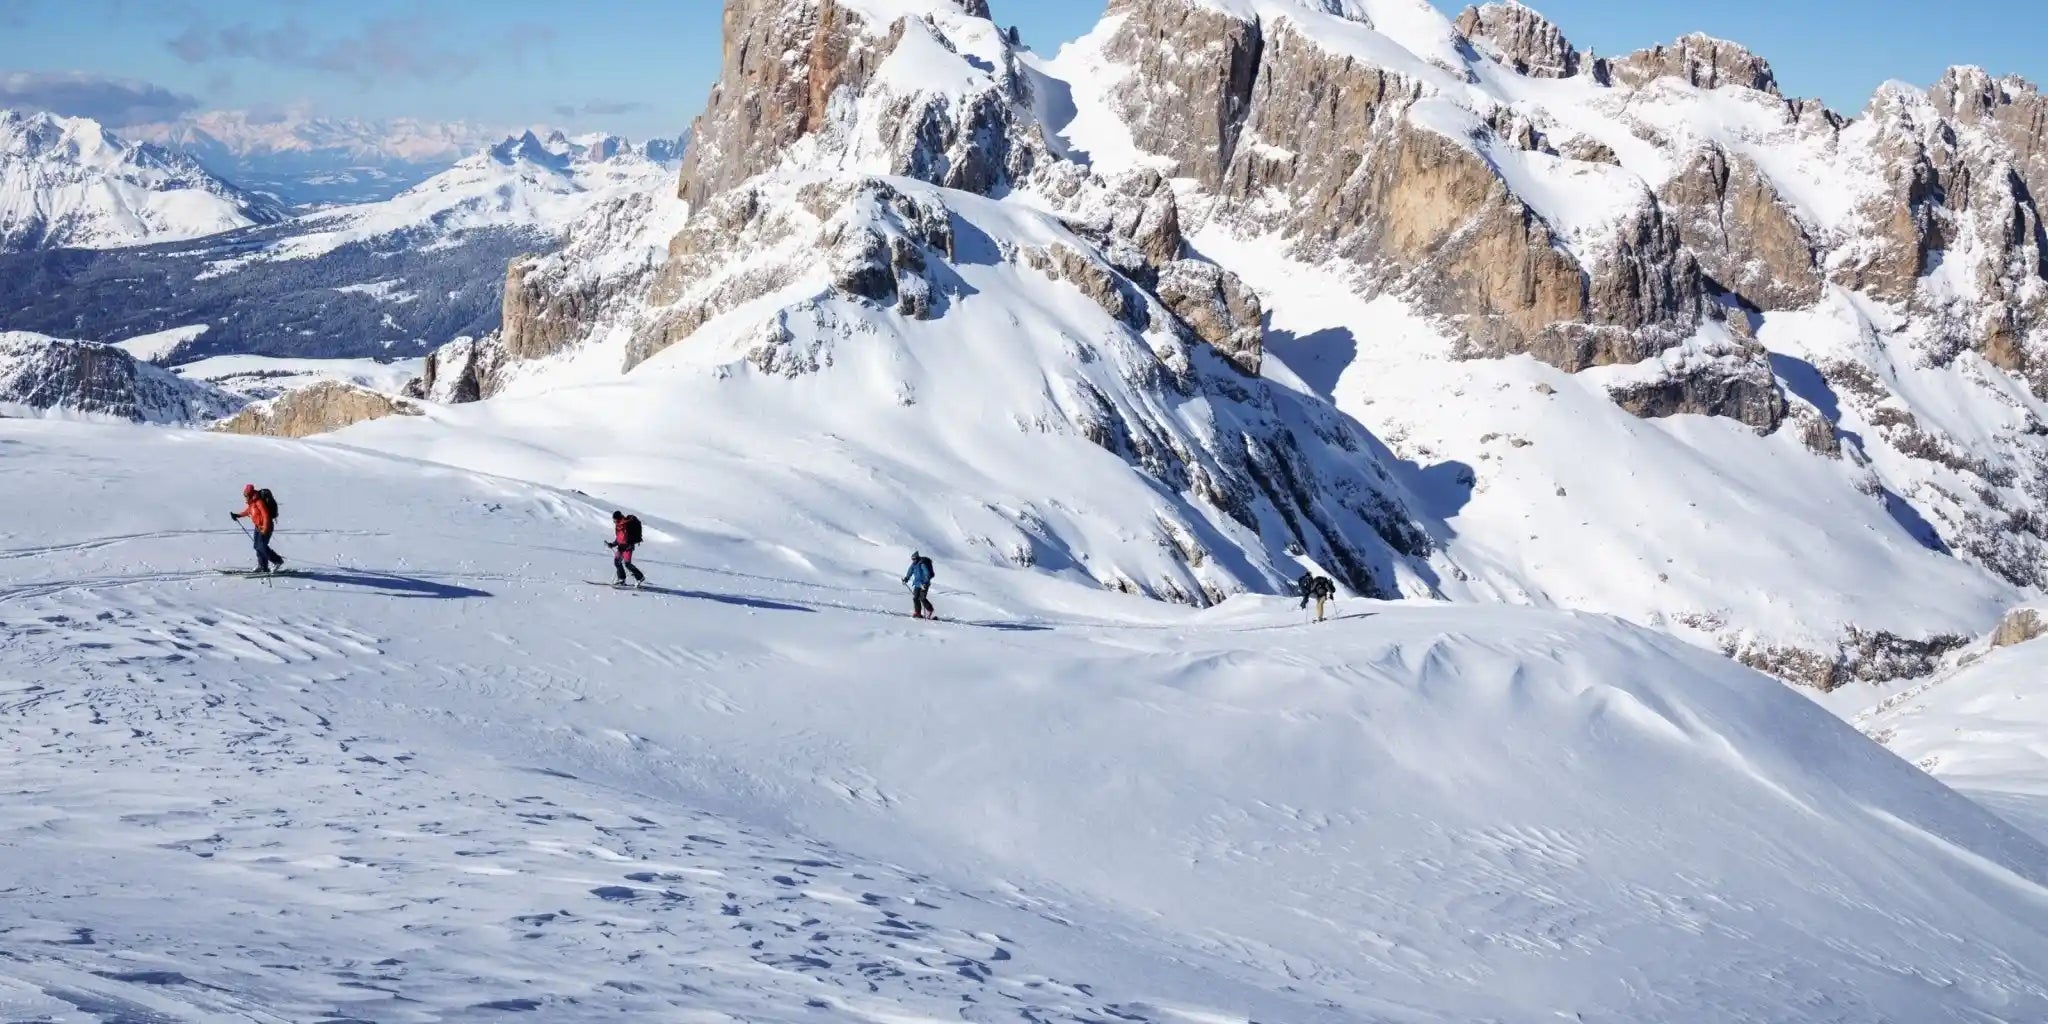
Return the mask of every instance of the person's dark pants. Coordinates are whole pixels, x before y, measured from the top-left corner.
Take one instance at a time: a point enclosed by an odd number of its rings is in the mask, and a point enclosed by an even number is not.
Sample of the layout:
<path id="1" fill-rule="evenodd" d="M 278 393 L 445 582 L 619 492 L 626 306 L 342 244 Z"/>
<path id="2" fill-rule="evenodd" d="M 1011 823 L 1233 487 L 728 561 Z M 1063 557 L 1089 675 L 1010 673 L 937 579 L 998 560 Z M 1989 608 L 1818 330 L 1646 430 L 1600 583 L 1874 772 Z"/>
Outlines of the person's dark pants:
<path id="1" fill-rule="evenodd" d="M 935 610 L 928 598 L 929 586 L 917 586 L 912 589 L 913 599 L 913 615 L 929 615 L 935 618 Z"/>
<path id="2" fill-rule="evenodd" d="M 267 571 L 274 565 L 281 566 L 284 560 L 272 550 L 269 543 L 273 530 L 269 529 L 252 530 L 254 548 L 258 559 L 257 571 Z"/>
<path id="3" fill-rule="evenodd" d="M 645 576 L 633 563 L 633 548 L 629 546 L 618 546 L 615 551 L 614 565 L 618 582 L 623 583 L 627 578 L 628 571 L 637 582 L 645 582 Z"/>

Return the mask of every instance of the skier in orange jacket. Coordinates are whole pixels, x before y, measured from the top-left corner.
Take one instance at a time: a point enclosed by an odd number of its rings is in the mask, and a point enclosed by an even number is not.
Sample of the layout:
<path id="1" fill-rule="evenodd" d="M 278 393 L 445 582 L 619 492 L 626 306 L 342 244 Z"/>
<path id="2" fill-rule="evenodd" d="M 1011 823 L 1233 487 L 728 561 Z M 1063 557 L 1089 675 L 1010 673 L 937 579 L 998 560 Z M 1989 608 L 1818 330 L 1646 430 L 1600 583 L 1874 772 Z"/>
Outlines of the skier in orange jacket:
<path id="1" fill-rule="evenodd" d="M 245 484 L 243 495 L 246 503 L 243 511 L 230 513 L 232 519 L 239 520 L 245 517 L 250 520 L 255 551 L 258 558 L 257 572 L 266 573 L 282 567 L 285 560 L 271 548 L 269 542 L 275 528 L 276 510 L 275 500 L 267 489 L 259 489 L 252 484 Z"/>

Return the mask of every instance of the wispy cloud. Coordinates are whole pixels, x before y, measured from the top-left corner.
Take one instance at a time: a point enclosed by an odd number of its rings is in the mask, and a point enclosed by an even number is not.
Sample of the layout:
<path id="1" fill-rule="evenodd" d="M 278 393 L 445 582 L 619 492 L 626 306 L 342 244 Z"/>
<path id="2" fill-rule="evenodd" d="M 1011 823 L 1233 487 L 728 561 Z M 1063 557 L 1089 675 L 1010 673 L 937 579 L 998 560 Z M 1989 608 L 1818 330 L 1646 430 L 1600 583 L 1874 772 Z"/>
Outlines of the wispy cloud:
<path id="1" fill-rule="evenodd" d="M 247 21 L 214 26 L 194 22 L 164 43 L 169 51 L 185 62 L 196 65 L 224 61 L 251 61 L 296 68 L 309 68 L 370 85 L 393 81 L 446 81 L 467 77 L 483 65 L 488 57 L 507 57 L 518 62 L 550 52 L 555 42 L 555 30 L 544 25 L 517 22 L 501 31 L 480 50 L 460 50 L 439 41 L 439 23 L 424 14 L 373 19 L 351 34 L 323 39 L 295 18 L 266 28 Z"/>
<path id="2" fill-rule="evenodd" d="M 559 117 L 570 118 L 597 116 L 612 116 L 638 112 L 649 108 L 649 104 L 639 101 L 595 99 L 581 104 L 565 104 L 554 107 L 554 111 Z"/>
<path id="3" fill-rule="evenodd" d="M 197 108 L 197 99 L 144 81 L 81 71 L 62 72 L 16 72 L 0 74 L 0 107 L 43 111 L 91 118 L 114 127 L 171 120 Z"/>

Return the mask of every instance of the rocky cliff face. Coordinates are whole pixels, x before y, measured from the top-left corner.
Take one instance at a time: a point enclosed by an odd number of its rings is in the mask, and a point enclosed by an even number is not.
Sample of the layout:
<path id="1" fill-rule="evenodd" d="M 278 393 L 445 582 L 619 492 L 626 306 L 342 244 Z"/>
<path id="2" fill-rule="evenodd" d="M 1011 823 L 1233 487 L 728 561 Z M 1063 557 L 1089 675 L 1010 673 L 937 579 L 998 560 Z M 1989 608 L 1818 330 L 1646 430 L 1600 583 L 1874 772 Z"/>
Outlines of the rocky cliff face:
<path id="1" fill-rule="evenodd" d="M 447 404 L 460 404 L 478 401 L 495 393 L 499 388 L 498 372 L 505 364 L 506 358 L 501 335 L 492 335 L 481 339 L 468 337 L 460 338 L 437 349 L 425 359 L 421 375 L 409 382 L 403 390 L 404 397 Z"/>
<path id="2" fill-rule="evenodd" d="M 1247 231 L 1278 231 L 1295 239 L 1295 252 L 1307 260 L 1342 259 L 1357 268 L 1360 289 L 1408 296 L 1464 335 L 1474 355 L 1530 354 L 1567 370 L 1643 359 L 1691 333 L 1704 300 L 1696 262 L 1648 193 L 1599 246 L 1572 247 L 1510 184 L 1498 168 L 1545 144 L 1528 125 L 1503 116 L 1497 126 L 1467 112 L 1441 125 L 1416 113 L 1435 104 L 1442 69 L 1395 69 L 1322 44 L 1295 19 L 1250 17 L 1192 0 L 1120 0 L 1110 8 L 1117 27 L 1101 45 L 1106 58 L 1129 69 L 1128 78 L 1109 95 L 1140 148 L 1171 159 L 1174 173 L 1197 181 L 1224 200 L 1218 215 Z M 1576 68 L 1576 52 L 1556 29 L 1524 9 L 1492 4 L 1460 20 L 1514 61 L 1562 76 Z"/>
<path id="3" fill-rule="evenodd" d="M 2027 379 L 2038 395 L 2048 396 L 2048 275 L 2040 210 L 2030 177 L 2043 178 L 2042 150 L 2048 147 L 2048 127 L 2040 94 L 2018 80 L 1993 81 L 1976 69 L 1953 69 L 1928 95 L 1889 88 L 1874 99 L 1861 124 L 1881 180 L 1857 211 L 1868 245 L 1844 251 L 1837 260 L 1837 280 L 1923 314 L 1931 324 L 1938 359 L 1973 349 L 1999 367 Z"/>
<path id="4" fill-rule="evenodd" d="M 243 401 L 215 387 L 183 379 L 110 346 L 58 339 L 25 332 L 0 331 L 0 414 L 104 417 L 139 422 L 186 425 L 206 422 L 232 413 Z"/>
<path id="5" fill-rule="evenodd" d="M 302 438 L 331 432 L 356 424 L 395 415 L 421 415 L 419 405 L 405 398 L 396 397 L 347 383 L 327 381 L 292 390 L 276 398 L 252 404 L 233 416 L 215 425 L 213 429 L 226 433 L 289 438 Z"/>
<path id="6" fill-rule="evenodd" d="M 1748 158 L 1711 143 L 1697 151 L 1659 192 L 1659 200 L 1669 211 L 1681 241 L 1697 256 L 1702 270 L 1715 285 L 1759 309 L 1795 309 L 1809 306 L 1820 298 L 1824 282 L 1819 266 L 1819 252 L 1807 230 L 1770 182 Z"/>

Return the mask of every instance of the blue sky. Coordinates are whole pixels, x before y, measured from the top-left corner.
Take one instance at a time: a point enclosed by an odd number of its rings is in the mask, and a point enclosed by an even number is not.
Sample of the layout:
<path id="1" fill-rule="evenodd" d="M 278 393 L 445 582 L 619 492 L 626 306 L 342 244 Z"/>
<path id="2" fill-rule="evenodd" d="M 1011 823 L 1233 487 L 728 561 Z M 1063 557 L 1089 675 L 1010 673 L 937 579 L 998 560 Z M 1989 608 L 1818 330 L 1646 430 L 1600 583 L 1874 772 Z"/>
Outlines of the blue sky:
<path id="1" fill-rule="evenodd" d="M 679 132 L 700 106 L 720 62 L 720 0 L 0 0 L 0 105 L 61 107 L 114 120 L 146 120 L 191 109 L 309 106 L 326 114 L 466 120 L 504 126 L 550 123 L 644 135 Z M 1773 61 L 1788 93 L 1819 96 L 1851 112 L 1887 77 L 1928 84 L 1950 63 L 1974 63 L 2040 80 L 2048 77 L 2048 39 L 2037 0 L 1990 0 L 1945 6 L 1899 0 L 1547 0 L 1537 3 L 1580 47 L 1616 54 L 1697 30 L 1741 41 Z M 1105 0 L 991 0 L 998 22 L 1017 24 L 1032 45 L 1047 50 L 1085 30 L 1099 15 Z M 1445 0 L 1438 5 L 1453 13 L 1462 3 Z"/>

